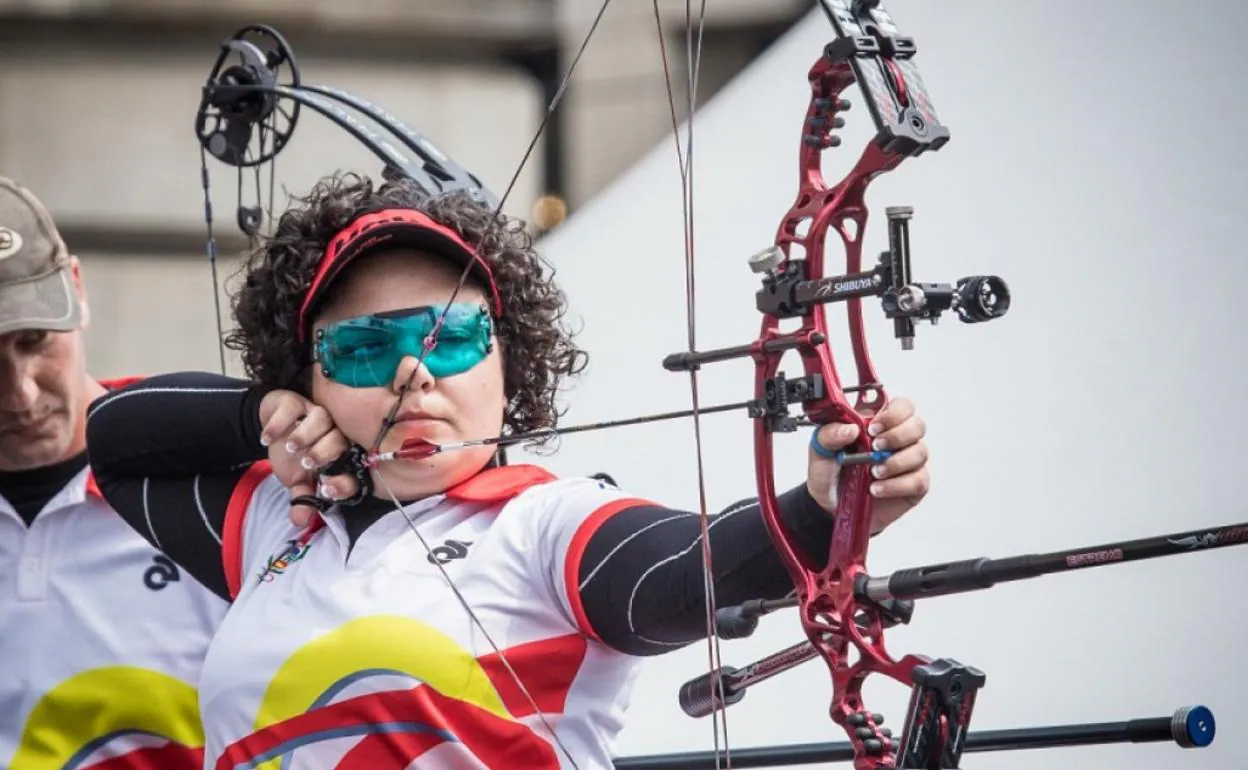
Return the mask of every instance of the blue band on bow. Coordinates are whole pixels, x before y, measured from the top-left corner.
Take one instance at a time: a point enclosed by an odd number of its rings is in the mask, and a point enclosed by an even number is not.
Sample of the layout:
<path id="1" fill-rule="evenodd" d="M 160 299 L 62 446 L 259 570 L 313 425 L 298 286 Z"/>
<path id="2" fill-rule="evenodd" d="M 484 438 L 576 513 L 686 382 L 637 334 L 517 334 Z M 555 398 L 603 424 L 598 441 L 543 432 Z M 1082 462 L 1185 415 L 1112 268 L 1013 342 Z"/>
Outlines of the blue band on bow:
<path id="1" fill-rule="evenodd" d="M 823 458 L 838 461 L 838 463 L 845 453 L 841 450 L 830 450 L 821 445 L 818 439 L 818 434 L 823 426 L 817 426 L 812 432 L 810 442 L 810 446 L 817 455 Z"/>
<path id="2" fill-rule="evenodd" d="M 835 461 L 843 465 L 877 464 L 885 462 L 894 453 L 886 450 L 880 450 L 862 453 L 848 453 L 842 450 L 831 450 L 821 445 L 818 439 L 818 432 L 822 426 L 818 426 L 811 434 L 810 445 L 812 449 L 818 456 Z"/>

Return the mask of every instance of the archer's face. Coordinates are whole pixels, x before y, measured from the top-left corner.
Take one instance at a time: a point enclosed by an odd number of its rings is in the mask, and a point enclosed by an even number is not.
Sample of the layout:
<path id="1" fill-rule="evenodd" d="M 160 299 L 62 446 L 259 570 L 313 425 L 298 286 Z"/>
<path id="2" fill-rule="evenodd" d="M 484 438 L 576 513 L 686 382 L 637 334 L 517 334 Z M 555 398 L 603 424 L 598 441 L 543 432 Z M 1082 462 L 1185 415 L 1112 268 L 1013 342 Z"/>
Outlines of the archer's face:
<path id="1" fill-rule="evenodd" d="M 311 399 L 328 410 L 339 430 L 351 441 L 370 448 L 405 381 L 412 376 L 410 388 L 398 412 L 398 420 L 380 447 L 383 452 L 396 449 L 407 439 L 420 438 L 440 444 L 500 435 L 506 403 L 502 360 L 497 341 L 490 353 L 471 369 L 456 375 L 436 379 L 415 356 L 403 356 L 391 381 L 380 387 L 351 387 L 328 378 L 314 366 Z M 336 293 L 314 321 L 314 332 L 334 322 L 366 315 L 447 303 L 460 276 L 459 269 L 442 259 L 409 249 L 399 249 L 367 256 L 349 268 L 335 285 Z M 393 461 L 380 466 L 378 473 L 400 498 L 409 499 L 438 493 L 478 473 L 494 455 L 491 447 L 444 452 L 422 460 Z M 467 284 L 457 293 L 456 302 L 486 303 L 484 292 Z M 386 496 L 379 484 L 378 496 Z"/>
<path id="2" fill-rule="evenodd" d="M 18 471 L 34 469 L 67 459 L 85 447 L 82 427 L 87 398 L 85 360 L 81 331 L 55 332 L 41 330 L 26 330 L 0 335 L 0 471 Z"/>

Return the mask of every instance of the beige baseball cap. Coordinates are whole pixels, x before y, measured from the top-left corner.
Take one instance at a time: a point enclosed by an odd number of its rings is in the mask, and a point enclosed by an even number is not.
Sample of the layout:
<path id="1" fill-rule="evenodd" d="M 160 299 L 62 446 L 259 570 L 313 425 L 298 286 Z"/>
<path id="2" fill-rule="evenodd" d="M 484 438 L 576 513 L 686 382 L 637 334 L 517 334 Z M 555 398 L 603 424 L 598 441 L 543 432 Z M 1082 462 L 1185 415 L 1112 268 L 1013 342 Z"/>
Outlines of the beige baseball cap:
<path id="1" fill-rule="evenodd" d="M 70 254 L 47 209 L 29 190 L 12 180 L 0 176 L 0 334 L 28 330 L 70 331 L 81 326 L 82 313 L 69 272 Z"/>

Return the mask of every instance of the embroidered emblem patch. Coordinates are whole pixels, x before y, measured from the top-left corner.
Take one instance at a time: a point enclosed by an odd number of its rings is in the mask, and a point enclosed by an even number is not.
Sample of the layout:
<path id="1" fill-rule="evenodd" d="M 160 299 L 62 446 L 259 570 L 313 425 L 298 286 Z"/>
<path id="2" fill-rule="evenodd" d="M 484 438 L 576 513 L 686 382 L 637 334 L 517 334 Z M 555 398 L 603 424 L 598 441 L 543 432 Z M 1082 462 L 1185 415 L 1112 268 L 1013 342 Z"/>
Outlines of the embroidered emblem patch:
<path id="1" fill-rule="evenodd" d="M 270 556 L 265 567 L 258 575 L 259 582 L 270 582 L 277 576 L 285 572 L 291 564 L 304 558 L 311 544 L 302 538 L 289 540 L 281 551 L 274 555 Z"/>

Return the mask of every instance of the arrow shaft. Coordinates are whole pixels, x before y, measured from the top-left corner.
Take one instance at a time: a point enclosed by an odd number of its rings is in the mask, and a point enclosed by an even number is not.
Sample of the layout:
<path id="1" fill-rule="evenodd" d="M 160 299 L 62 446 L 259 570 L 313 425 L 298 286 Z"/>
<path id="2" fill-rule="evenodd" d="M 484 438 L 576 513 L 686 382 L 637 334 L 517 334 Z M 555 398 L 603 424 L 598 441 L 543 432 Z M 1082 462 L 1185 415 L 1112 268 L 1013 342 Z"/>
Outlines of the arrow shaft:
<path id="1" fill-rule="evenodd" d="M 738 402 L 694 409 L 673 411 L 635 417 L 575 425 L 566 427 L 534 431 L 518 434 L 450 443 L 440 445 L 424 442 L 410 449 L 403 448 L 391 451 L 371 454 L 369 462 L 373 466 L 385 462 L 401 459 L 418 459 L 442 452 L 488 445 L 506 446 L 555 435 L 564 435 L 613 428 L 653 423 L 662 421 L 747 409 L 752 405 L 752 401 Z M 854 456 L 848 460 L 850 464 L 867 461 Z"/>

